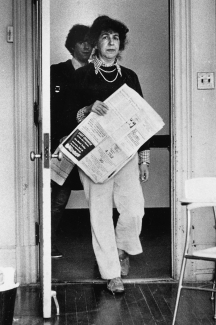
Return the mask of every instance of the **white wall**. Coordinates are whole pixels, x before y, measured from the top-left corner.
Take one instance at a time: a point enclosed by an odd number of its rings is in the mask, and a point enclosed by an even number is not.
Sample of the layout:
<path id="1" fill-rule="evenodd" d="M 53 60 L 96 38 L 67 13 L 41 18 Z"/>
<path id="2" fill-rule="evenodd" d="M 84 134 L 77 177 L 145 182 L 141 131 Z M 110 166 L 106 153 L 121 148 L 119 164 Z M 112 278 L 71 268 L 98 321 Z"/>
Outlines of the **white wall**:
<path id="1" fill-rule="evenodd" d="M 194 145 L 193 156 L 193 172 L 194 176 L 216 176 L 216 146 L 215 142 L 216 136 L 216 89 L 202 90 L 197 89 L 197 72 L 213 72 L 216 76 L 216 26 L 215 22 L 216 14 L 216 5 L 214 0 L 204 1 L 206 0 L 192 0 L 192 22 L 193 54 L 192 79 L 193 93 L 193 141 Z M 202 19 L 202 24 L 199 23 Z"/>
<path id="2" fill-rule="evenodd" d="M 13 79 L 14 81 L 13 58 L 13 43 L 8 43 L 6 39 L 6 34 L 7 26 L 12 25 L 12 0 L 5 1 L 0 1 L 0 8 L 1 15 L 0 24 L 0 53 L 1 58 L 0 63 L 0 70 L 1 74 L 0 83 L 0 107 L 1 111 L 0 118 L 0 130 L 1 148 L 0 171 L 1 196 L 0 201 L 0 227 L 1 231 L 0 238 L 0 266 L 15 266 L 15 245 L 16 241 L 15 232 L 15 181 L 14 177 L 15 163 L 15 152 L 14 129 L 14 116 L 13 112 L 14 104 L 14 86 Z"/>
<path id="3" fill-rule="evenodd" d="M 145 98 L 149 103 L 161 116 L 165 123 L 165 127 L 157 134 L 169 134 L 170 130 L 169 114 L 169 29 L 168 0 L 118 0 L 103 1 L 95 0 L 90 1 L 86 0 L 79 1 L 63 0 L 51 0 L 51 64 L 67 60 L 71 56 L 64 46 L 65 40 L 69 30 L 74 24 L 79 23 L 90 25 L 97 16 L 105 14 L 111 17 L 122 21 L 128 26 L 129 30 L 128 36 L 129 42 L 125 50 L 122 54 L 122 59 L 121 64 L 133 69 L 138 74 L 143 92 Z M 169 182 L 170 178 L 169 154 L 167 150 L 161 154 L 161 150 L 153 149 L 151 156 L 150 180 L 143 186 L 146 199 L 146 207 L 165 207 L 169 206 Z"/>

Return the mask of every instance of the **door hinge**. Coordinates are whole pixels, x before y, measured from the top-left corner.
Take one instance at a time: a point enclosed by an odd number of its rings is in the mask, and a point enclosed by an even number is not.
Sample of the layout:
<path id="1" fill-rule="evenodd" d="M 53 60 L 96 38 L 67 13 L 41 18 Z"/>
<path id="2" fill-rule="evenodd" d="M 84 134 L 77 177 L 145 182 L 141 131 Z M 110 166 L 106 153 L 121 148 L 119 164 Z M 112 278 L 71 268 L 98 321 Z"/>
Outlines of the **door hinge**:
<path id="1" fill-rule="evenodd" d="M 49 134 L 50 133 L 44 133 L 44 168 L 49 168 L 50 152 Z"/>
<path id="2" fill-rule="evenodd" d="M 37 127 L 39 123 L 39 112 L 38 103 L 36 102 L 34 102 L 34 123 Z"/>
<path id="3" fill-rule="evenodd" d="M 37 222 L 35 222 L 35 241 L 36 245 L 39 245 L 40 240 L 39 236 L 40 238 L 39 233 L 39 223 Z"/>

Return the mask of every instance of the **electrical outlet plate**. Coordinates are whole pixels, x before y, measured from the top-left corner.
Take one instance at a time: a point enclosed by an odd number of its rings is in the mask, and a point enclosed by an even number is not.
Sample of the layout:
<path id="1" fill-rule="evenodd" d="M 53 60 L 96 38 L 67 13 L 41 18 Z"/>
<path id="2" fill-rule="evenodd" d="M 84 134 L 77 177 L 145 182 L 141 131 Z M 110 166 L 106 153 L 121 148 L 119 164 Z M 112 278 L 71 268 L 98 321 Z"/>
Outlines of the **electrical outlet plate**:
<path id="1" fill-rule="evenodd" d="M 215 81 L 214 72 L 198 72 L 197 75 L 197 88 L 200 89 L 214 89 L 215 87 Z"/>

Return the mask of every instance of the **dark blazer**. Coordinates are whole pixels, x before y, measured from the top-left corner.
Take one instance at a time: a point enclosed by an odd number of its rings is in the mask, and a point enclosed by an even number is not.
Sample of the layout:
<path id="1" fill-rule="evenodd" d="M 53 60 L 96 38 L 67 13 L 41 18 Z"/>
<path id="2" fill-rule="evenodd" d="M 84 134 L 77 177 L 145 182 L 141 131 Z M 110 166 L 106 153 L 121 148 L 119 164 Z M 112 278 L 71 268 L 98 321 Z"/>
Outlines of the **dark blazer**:
<path id="1" fill-rule="evenodd" d="M 70 90 L 71 95 L 73 92 L 73 80 L 75 72 L 71 59 L 67 60 L 58 64 L 51 65 L 50 72 L 50 82 L 51 92 L 50 96 L 51 106 L 50 104 L 51 112 L 51 152 L 53 153 L 58 146 L 60 141 L 63 137 L 68 135 L 77 125 L 75 117 L 71 118 L 68 129 L 66 130 L 63 124 L 64 118 L 66 93 Z M 71 187 L 71 189 L 78 190 L 83 188 L 79 178 L 77 166 L 76 165 L 64 184 Z"/>
<path id="2" fill-rule="evenodd" d="M 50 97 L 51 103 L 51 150 L 53 153 L 59 144 L 60 139 L 64 136 L 66 136 L 64 129 L 61 123 L 62 117 L 64 113 L 65 100 L 67 89 L 72 88 L 72 83 L 73 77 L 75 73 L 75 70 L 70 59 L 65 62 L 63 62 L 51 66 L 50 73 L 51 81 L 50 79 L 51 93 L 51 99 Z M 74 128 L 72 124 L 71 132 Z"/>

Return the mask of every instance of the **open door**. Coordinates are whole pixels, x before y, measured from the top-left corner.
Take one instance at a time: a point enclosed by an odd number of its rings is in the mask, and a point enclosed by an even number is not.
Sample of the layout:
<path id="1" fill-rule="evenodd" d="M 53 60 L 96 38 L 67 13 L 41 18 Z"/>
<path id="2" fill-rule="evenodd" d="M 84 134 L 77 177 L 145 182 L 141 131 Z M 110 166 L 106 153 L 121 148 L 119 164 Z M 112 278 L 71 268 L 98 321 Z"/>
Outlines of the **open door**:
<path id="1" fill-rule="evenodd" d="M 50 27 L 50 5 L 49 0 L 38 0 L 33 2 L 33 23 L 34 27 L 33 31 L 34 37 L 34 91 L 35 113 L 35 123 L 37 126 L 36 152 L 31 152 L 31 160 L 35 160 L 38 165 L 38 196 L 39 218 L 39 242 L 40 252 L 39 256 L 40 270 L 40 279 L 43 304 L 43 318 L 51 318 L 51 241 L 51 199 L 50 176 L 50 91 L 50 35 L 49 31 Z"/>

